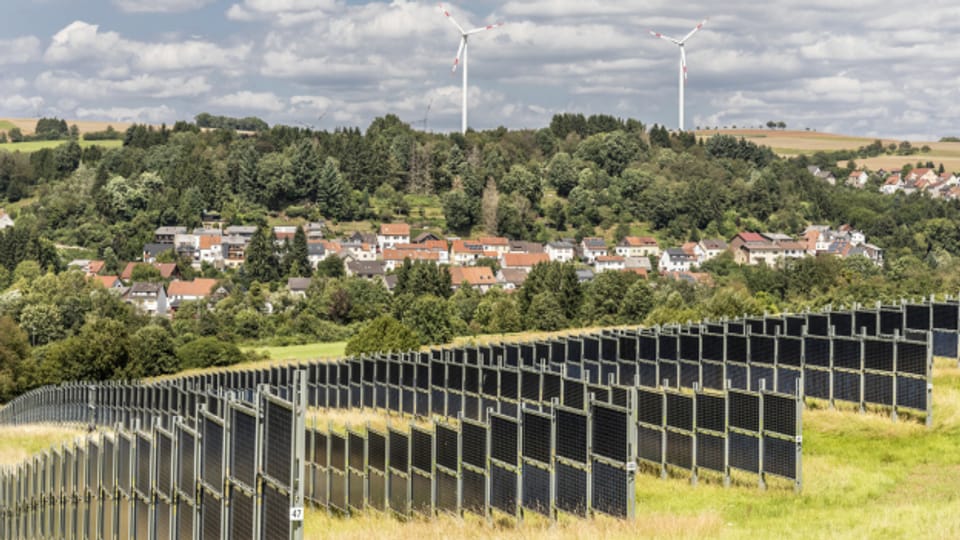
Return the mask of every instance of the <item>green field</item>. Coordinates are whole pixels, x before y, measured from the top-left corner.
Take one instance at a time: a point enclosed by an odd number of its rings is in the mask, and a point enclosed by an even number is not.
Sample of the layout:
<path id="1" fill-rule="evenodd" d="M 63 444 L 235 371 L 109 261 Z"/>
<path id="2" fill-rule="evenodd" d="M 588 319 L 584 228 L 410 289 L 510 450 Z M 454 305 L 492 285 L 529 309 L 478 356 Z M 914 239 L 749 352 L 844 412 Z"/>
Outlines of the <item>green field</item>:
<path id="1" fill-rule="evenodd" d="M 491 524 L 471 516 L 463 520 L 450 517 L 405 522 L 374 512 L 345 519 L 317 511 L 307 513 L 306 538 L 518 538 L 798 538 L 960 538 L 960 430 L 960 372 L 955 361 L 940 361 L 935 378 L 934 428 L 928 429 L 915 420 L 892 422 L 888 416 L 811 408 L 804 412 L 803 490 L 798 496 L 787 483 L 772 482 L 765 492 L 756 486 L 756 477 L 741 478 L 733 487 L 724 488 L 717 478 L 702 477 L 699 485 L 692 487 L 685 476 L 662 480 L 648 471 L 637 473 L 637 521 L 628 523 L 606 518 L 583 520 L 564 518 L 554 527 L 538 518 L 528 519 L 517 529 L 508 518 L 499 517 Z"/>
<path id="2" fill-rule="evenodd" d="M 336 357 L 343 356 L 346 345 L 346 342 L 337 342 L 333 343 L 318 343 L 303 345 L 276 347 L 254 347 L 248 348 L 265 354 L 269 356 L 271 360 L 305 360 Z"/>
<path id="3" fill-rule="evenodd" d="M 0 428 L 0 466 L 16 465 L 34 455 L 64 443 L 71 442 L 84 433 L 78 430 L 61 426 L 45 425 L 29 425 L 25 426 L 7 426 Z"/>
<path id="4" fill-rule="evenodd" d="M 0 120 L 0 131 L 7 132 L 17 127 L 14 124 L 6 120 Z"/>
<path id="5" fill-rule="evenodd" d="M 19 152 L 29 153 L 46 148 L 55 148 L 67 142 L 65 141 L 30 141 L 28 142 L 0 144 L 0 150 L 5 150 L 11 152 Z M 92 146 L 100 146 L 106 148 L 117 148 L 121 147 L 123 141 L 117 140 L 93 141 L 89 141 L 79 140 L 80 147 L 86 148 Z"/>

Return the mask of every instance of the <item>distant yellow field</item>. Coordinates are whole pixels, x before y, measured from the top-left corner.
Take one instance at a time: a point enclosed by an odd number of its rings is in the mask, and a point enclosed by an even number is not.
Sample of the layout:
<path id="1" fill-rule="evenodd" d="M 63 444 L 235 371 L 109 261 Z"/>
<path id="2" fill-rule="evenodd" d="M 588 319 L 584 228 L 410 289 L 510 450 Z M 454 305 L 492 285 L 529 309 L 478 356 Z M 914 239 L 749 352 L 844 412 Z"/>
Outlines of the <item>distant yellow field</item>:
<path id="1" fill-rule="evenodd" d="M 704 138 L 720 133 L 745 138 L 757 144 L 770 147 L 777 153 L 784 156 L 795 156 L 801 154 L 812 154 L 819 151 L 852 150 L 872 143 L 877 138 L 851 136 L 817 132 L 778 130 L 741 129 L 737 130 L 702 130 L 695 133 Z M 856 160 L 858 164 L 872 170 L 883 169 L 898 169 L 907 164 L 914 164 L 918 161 L 931 161 L 938 165 L 942 162 L 948 171 L 960 171 L 960 143 L 946 143 L 926 141 L 910 141 L 913 146 L 919 148 L 925 145 L 930 147 L 931 152 L 909 156 L 882 156 Z M 898 139 L 882 138 L 883 144 L 900 143 Z"/>
<path id="2" fill-rule="evenodd" d="M 111 126 L 117 131 L 123 132 L 133 124 L 129 122 L 103 121 L 79 120 L 75 120 L 65 119 L 69 126 L 76 125 L 82 134 L 99 131 L 104 131 L 109 126 Z M 18 127 L 26 135 L 30 135 L 34 133 L 38 118 L 23 118 L 19 119 L 9 118 L 0 118 L 0 130 L 7 131 L 13 127 Z"/>
<path id="3" fill-rule="evenodd" d="M 21 152 L 28 153 L 37 151 L 46 148 L 55 148 L 67 142 L 67 141 L 58 140 L 56 141 L 33 141 L 17 143 L 10 143 L 0 144 L 0 150 L 4 150 L 10 152 Z M 92 146 L 100 146 L 104 148 L 120 148 L 124 142 L 119 140 L 85 141 L 80 139 L 79 143 L 81 147 L 86 148 Z"/>

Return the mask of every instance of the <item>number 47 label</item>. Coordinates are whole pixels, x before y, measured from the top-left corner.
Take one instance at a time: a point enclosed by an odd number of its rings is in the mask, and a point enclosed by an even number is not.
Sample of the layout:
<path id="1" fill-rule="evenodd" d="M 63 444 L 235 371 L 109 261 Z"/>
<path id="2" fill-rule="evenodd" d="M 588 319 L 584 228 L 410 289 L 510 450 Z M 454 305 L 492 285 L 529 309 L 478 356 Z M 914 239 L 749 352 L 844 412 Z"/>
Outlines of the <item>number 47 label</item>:
<path id="1" fill-rule="evenodd" d="M 289 514 L 291 522 L 302 522 L 304 517 L 304 511 L 303 507 L 292 507 Z"/>

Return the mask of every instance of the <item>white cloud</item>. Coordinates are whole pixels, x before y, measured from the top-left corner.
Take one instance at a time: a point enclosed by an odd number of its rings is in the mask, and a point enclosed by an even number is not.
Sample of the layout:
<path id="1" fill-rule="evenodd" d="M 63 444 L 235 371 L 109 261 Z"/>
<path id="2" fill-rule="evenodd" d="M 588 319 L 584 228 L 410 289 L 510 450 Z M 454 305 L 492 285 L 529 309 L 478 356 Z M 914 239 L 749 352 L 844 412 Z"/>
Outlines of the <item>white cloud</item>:
<path id="1" fill-rule="evenodd" d="M 33 36 L 26 36 L 12 39 L 0 39 L 0 65 L 7 64 L 24 64 L 32 62 L 39 58 L 41 49 L 41 43 L 39 39 Z"/>
<path id="2" fill-rule="evenodd" d="M 244 44 L 226 47 L 210 42 L 192 39 L 178 42 L 157 43 L 129 40 L 112 31 L 100 31 L 99 26 L 82 21 L 75 21 L 55 34 L 44 55 L 44 60 L 51 64 L 74 64 L 80 62 L 89 62 L 102 65 L 105 69 L 114 70 L 130 68 L 146 71 L 170 71 L 203 68 L 218 68 L 231 71 L 240 70 L 252 49 L 252 45 Z"/>
<path id="3" fill-rule="evenodd" d="M 201 95 L 210 91 L 212 87 L 203 76 L 181 77 L 161 77 L 149 75 L 139 75 L 129 78 L 118 80 L 100 79 L 85 77 L 79 73 L 62 71 L 46 71 L 37 76 L 36 88 L 58 95 L 82 99 L 99 99 L 113 97 L 120 95 L 155 98 L 191 97 Z"/>
<path id="4" fill-rule="evenodd" d="M 9 116 L 32 116 L 44 105 L 45 101 L 41 96 L 25 96 L 17 94 L 7 95 L 0 94 L 0 113 Z"/>
<path id="5" fill-rule="evenodd" d="M 78 108 L 75 112 L 77 118 L 82 119 L 125 122 L 165 123 L 170 123 L 177 118 L 174 110 L 166 106 L 157 107 L 136 107 Z"/>
<path id="6" fill-rule="evenodd" d="M 199 9 L 211 3 L 216 0 L 113 0 L 114 5 L 126 12 L 139 13 L 170 13 L 190 11 Z"/>
<path id="7" fill-rule="evenodd" d="M 245 110 L 256 110 L 272 112 L 279 112 L 286 108 L 281 99 L 271 92 L 261 92 L 242 91 L 214 98 L 209 101 L 210 104 L 220 107 L 242 111 Z"/>

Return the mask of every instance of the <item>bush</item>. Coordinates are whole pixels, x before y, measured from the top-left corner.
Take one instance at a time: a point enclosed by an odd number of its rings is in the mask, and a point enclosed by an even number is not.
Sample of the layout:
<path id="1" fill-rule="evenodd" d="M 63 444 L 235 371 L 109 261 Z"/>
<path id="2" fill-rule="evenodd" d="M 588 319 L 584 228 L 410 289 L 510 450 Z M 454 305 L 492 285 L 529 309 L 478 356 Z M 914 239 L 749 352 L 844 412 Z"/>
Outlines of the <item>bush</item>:
<path id="1" fill-rule="evenodd" d="M 247 359 L 236 345 L 222 341 L 213 337 L 203 337 L 187 343 L 176 350 L 176 355 L 182 369 L 229 366 Z"/>
<path id="2" fill-rule="evenodd" d="M 394 352 L 414 350 L 418 349 L 420 344 L 420 337 L 415 332 L 389 315 L 383 315 L 370 322 L 348 342 L 345 352 L 348 355 L 355 355 L 382 352 Z"/>

